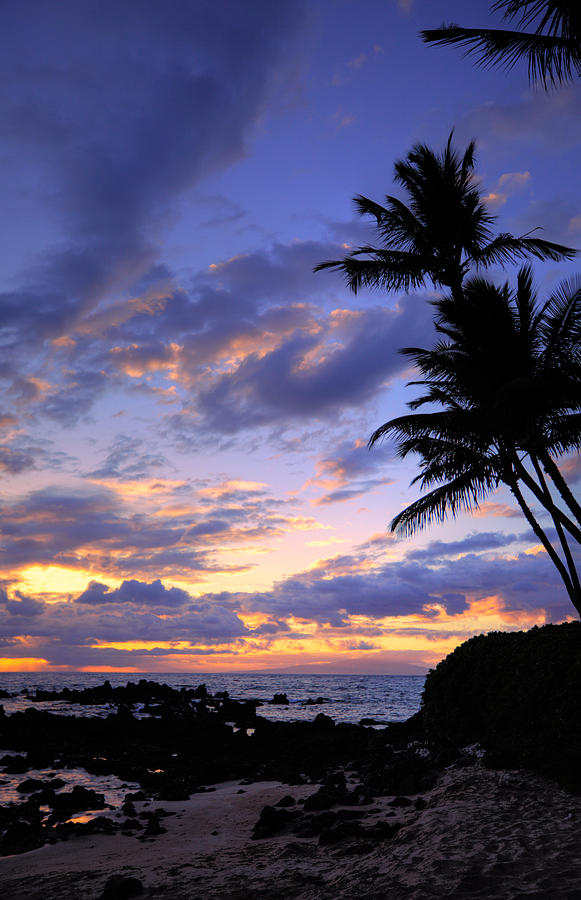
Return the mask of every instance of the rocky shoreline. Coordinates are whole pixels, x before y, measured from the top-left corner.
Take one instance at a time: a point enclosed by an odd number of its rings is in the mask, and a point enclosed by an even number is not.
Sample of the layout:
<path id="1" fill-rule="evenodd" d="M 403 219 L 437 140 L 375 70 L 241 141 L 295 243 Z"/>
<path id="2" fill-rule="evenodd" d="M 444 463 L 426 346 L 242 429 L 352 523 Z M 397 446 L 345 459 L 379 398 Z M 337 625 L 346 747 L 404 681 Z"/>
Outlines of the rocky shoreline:
<path id="1" fill-rule="evenodd" d="M 241 898 L 354 896 L 369 897 L 514 896 L 510 893 L 493 893 L 480 868 L 468 893 L 449 893 L 449 882 L 440 878 L 442 843 L 464 829 L 464 850 L 457 849 L 457 870 L 465 880 L 465 865 L 477 866 L 478 830 L 501 810 L 517 833 L 526 807 L 537 839 L 551 843 L 538 816 L 555 830 L 551 815 L 557 809 L 557 824 L 570 838 L 581 818 L 581 800 L 534 775 L 498 772 L 485 769 L 477 749 L 436 746 L 426 740 L 420 715 L 385 728 L 339 724 L 320 712 L 312 722 L 272 722 L 258 715 L 256 702 L 239 703 L 226 695 L 210 696 L 204 687 L 178 691 L 151 681 L 120 688 L 102 687 L 70 693 L 69 702 L 100 703 L 107 694 L 116 709 L 104 718 L 58 715 L 33 708 L 0 718 L 0 747 L 11 751 L 0 758 L 0 781 L 17 782 L 18 801 L 0 806 L 0 872 L 6 900 L 61 897 L 106 900 L 132 896 Z M 68 773 L 82 769 L 91 777 L 111 776 L 119 780 L 119 803 L 109 804 L 102 792 L 68 782 Z M 430 872 L 410 890 L 420 853 Z M 520 871 L 507 842 L 506 865 Z M 364 870 L 375 871 L 369 882 L 352 880 Z M 517 806 L 505 802 L 518 783 Z M 68 867 L 76 881 L 63 893 Z M 577 897 L 581 889 L 581 863 L 574 883 Z M 467 803 L 465 811 L 454 808 L 463 793 Z M 479 821 L 462 821 L 469 808 Z M 568 845 L 562 833 L 556 855 Z M 407 846 L 410 858 L 402 859 L 401 848 Z M 41 692 L 30 701 L 49 699 Z M 52 699 L 67 700 L 60 691 Z"/>
<path id="2" fill-rule="evenodd" d="M 258 781 L 275 781 L 288 785 L 319 784 L 316 794 L 305 802 L 304 809 L 267 809 L 256 824 L 254 837 L 270 836 L 295 822 L 291 829 L 299 834 L 322 834 L 327 843 L 362 829 L 360 819 L 375 796 L 416 793 L 432 786 L 442 765 L 450 762 L 449 754 L 407 748 L 410 741 L 421 737 L 418 720 L 378 730 L 365 726 L 338 724 L 321 712 L 310 722 L 272 722 L 258 715 L 256 700 L 240 703 L 223 694 L 211 696 L 203 686 L 178 691 L 154 682 L 143 681 L 114 689 L 108 684 L 84 691 L 36 692 L 30 702 L 56 699 L 85 704 L 101 704 L 106 699 L 118 706 L 107 718 L 64 716 L 29 708 L 24 712 L 0 717 L 0 745 L 13 751 L 0 758 L 4 775 L 23 775 L 16 788 L 21 800 L 0 807 L 0 855 L 12 855 L 75 836 L 102 833 L 145 831 L 149 836 L 159 831 L 163 812 L 135 815 L 134 800 L 158 802 L 188 800 L 193 794 L 211 791 L 216 784 L 236 779 L 246 784 Z M 124 783 L 138 784 L 138 791 L 128 789 L 118 810 L 108 809 L 103 794 L 82 786 L 66 790 L 66 771 L 79 768 L 94 776 L 114 775 Z M 327 811 L 338 804 L 358 810 L 355 814 L 337 816 L 329 812 L 321 819 L 298 823 L 309 810 Z M 121 812 L 126 818 L 116 820 L 105 813 L 82 822 L 71 820 L 75 813 L 98 810 Z M 369 834 L 384 840 L 390 829 L 376 829 Z M 132 711 L 137 705 L 149 715 L 137 719 Z M 349 766 L 353 784 L 349 788 L 343 770 Z M 45 778 L 29 777 L 30 770 L 46 772 Z M 285 695 L 274 695 L 272 703 L 285 703 Z M 311 702 L 322 705 L 323 697 Z"/>

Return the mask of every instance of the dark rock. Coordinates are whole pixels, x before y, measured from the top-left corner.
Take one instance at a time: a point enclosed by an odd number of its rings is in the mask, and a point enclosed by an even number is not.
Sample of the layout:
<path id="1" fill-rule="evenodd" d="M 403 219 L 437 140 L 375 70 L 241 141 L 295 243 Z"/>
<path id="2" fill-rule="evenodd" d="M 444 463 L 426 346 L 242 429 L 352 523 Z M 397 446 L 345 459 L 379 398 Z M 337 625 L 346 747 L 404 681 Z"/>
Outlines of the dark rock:
<path id="1" fill-rule="evenodd" d="M 277 807 L 283 807 L 283 808 L 295 805 L 296 801 L 291 795 L 286 795 L 280 799 L 275 805 Z"/>
<path id="2" fill-rule="evenodd" d="M 106 805 L 103 794 L 99 794 L 93 790 L 79 786 L 75 786 L 71 792 L 65 792 L 58 794 L 53 794 L 51 802 L 53 810 L 51 818 L 53 821 L 67 818 L 74 813 L 89 810 L 104 809 Z"/>
<path id="3" fill-rule="evenodd" d="M 52 806 L 56 795 L 54 790 L 45 787 L 41 790 L 30 794 L 27 799 L 29 803 L 38 806 L 43 805 Z"/>
<path id="4" fill-rule="evenodd" d="M 137 813 L 135 807 L 131 801 L 125 801 L 122 806 L 121 809 L 124 815 L 131 817 L 135 817 Z"/>
<path id="5" fill-rule="evenodd" d="M 302 815 L 300 811 L 289 812 L 285 809 L 277 809 L 271 806 L 265 806 L 262 810 L 258 821 L 254 827 L 252 837 L 254 840 L 267 838 L 283 830 L 290 821 Z"/>
<path id="6" fill-rule="evenodd" d="M 191 785 L 180 780 L 170 780 L 164 779 L 163 785 L 158 787 L 155 791 L 156 796 L 160 800 L 176 801 L 187 800 L 192 792 Z"/>
<path id="7" fill-rule="evenodd" d="M 320 712 L 315 718 L 313 723 L 317 728 L 326 729 L 330 729 L 335 727 L 335 723 L 332 718 Z"/>
<path id="8" fill-rule="evenodd" d="M 103 900 L 125 900 L 129 898 L 141 895 L 143 892 L 143 887 L 142 883 L 138 878 L 124 875 L 113 875 L 107 881 L 101 896 Z"/>
<path id="9" fill-rule="evenodd" d="M 275 693 L 275 694 L 272 700 L 267 702 L 271 705 L 288 705 L 289 703 L 288 698 L 286 693 Z"/>
<path id="10" fill-rule="evenodd" d="M 363 838 L 374 841 L 384 841 L 390 838 L 399 830 L 400 826 L 396 824 L 393 825 L 385 822 L 378 822 L 371 826 L 364 826 L 358 821 L 339 821 L 329 828 L 323 830 L 320 835 L 319 840 L 319 845 L 328 845 L 337 843 L 343 840 L 355 838 Z"/>
<path id="11" fill-rule="evenodd" d="M 53 775 L 49 775 L 49 779 L 45 782 L 45 786 L 46 786 L 54 790 L 57 790 L 65 786 L 66 782 L 62 779 Z"/>
<path id="12" fill-rule="evenodd" d="M 5 754 L 0 760 L 0 766 L 5 766 L 5 774 L 21 774 L 27 772 L 29 768 L 28 762 L 24 756 Z"/>
<path id="13" fill-rule="evenodd" d="M 343 771 L 339 771 L 334 773 L 326 775 L 324 781 L 324 785 L 328 787 L 333 787 L 341 791 L 346 791 L 347 788 L 346 783 L 346 779 L 345 775 Z"/>
<path id="14" fill-rule="evenodd" d="M 373 765 L 364 778 L 365 789 L 372 795 L 388 795 L 417 794 L 424 790 L 428 790 L 434 785 L 439 769 L 431 759 L 420 757 L 411 750 L 398 751 L 386 766 Z"/>
<path id="15" fill-rule="evenodd" d="M 414 806 L 416 810 L 421 811 L 425 809 L 427 805 L 425 799 L 422 797 L 418 797 L 414 802 Z"/>
<path id="16" fill-rule="evenodd" d="M 405 748 L 412 741 L 424 741 L 426 737 L 424 719 L 422 710 L 403 722 L 395 722 L 388 725 L 384 733 L 388 742 L 398 749 Z"/>
<path id="17" fill-rule="evenodd" d="M 345 839 L 357 837 L 361 837 L 365 830 L 360 822 L 356 820 L 354 821 L 344 821 L 336 822 L 329 827 L 325 828 L 320 832 L 319 841 L 320 846 L 331 845 L 339 842 Z"/>
<path id="18" fill-rule="evenodd" d="M 44 837 L 40 825 L 22 821 L 16 821 L 9 823 L 0 841 L 0 856 L 24 853 L 41 847 L 44 843 Z"/>
<path id="19" fill-rule="evenodd" d="M 155 836 L 161 834 L 166 833 L 167 829 L 164 828 L 160 823 L 158 814 L 150 813 L 148 817 L 148 822 L 143 835 L 151 836 Z"/>
<path id="20" fill-rule="evenodd" d="M 318 815 L 303 817 L 294 830 L 297 835 L 303 837 L 311 837 L 319 835 L 326 829 L 333 827 L 337 823 L 342 821 L 349 822 L 359 820 L 361 816 L 360 812 L 352 810 L 342 810 L 338 811 L 327 811 Z"/>
<path id="21" fill-rule="evenodd" d="M 53 790 L 57 789 L 65 785 L 65 781 L 61 779 L 57 778 L 46 780 L 32 778 L 28 778 L 19 784 L 16 789 L 20 793 L 29 793 L 46 788 Z"/>
<path id="22" fill-rule="evenodd" d="M 304 801 L 304 811 L 329 809 L 331 807 L 338 804 L 345 805 L 356 805 L 359 801 L 359 797 L 357 794 L 348 792 L 346 788 L 345 778 L 342 772 L 337 776 L 329 776 L 325 779 L 325 783 L 313 794 Z"/>
<path id="23" fill-rule="evenodd" d="M 389 804 L 390 807 L 402 807 L 400 808 L 408 807 L 413 805 L 413 801 L 405 796 L 396 796 Z"/>

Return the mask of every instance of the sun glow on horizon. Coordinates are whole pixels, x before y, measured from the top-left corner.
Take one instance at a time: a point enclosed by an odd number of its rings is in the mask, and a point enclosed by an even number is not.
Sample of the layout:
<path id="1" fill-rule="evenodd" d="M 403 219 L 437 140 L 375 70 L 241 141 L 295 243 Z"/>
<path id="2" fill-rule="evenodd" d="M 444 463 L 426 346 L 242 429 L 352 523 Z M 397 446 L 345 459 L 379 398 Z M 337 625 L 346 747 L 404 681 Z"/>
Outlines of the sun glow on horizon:
<path id="1" fill-rule="evenodd" d="M 119 579 L 112 580 L 106 576 L 102 576 L 90 570 L 69 568 L 64 566 L 50 564 L 48 565 L 31 565 L 20 570 L 14 589 L 26 594 L 39 595 L 49 595 L 56 602 L 69 599 L 61 595 L 72 593 L 81 593 L 85 591 L 90 582 L 97 580 L 107 584 L 109 588 L 114 589 L 120 583 Z"/>

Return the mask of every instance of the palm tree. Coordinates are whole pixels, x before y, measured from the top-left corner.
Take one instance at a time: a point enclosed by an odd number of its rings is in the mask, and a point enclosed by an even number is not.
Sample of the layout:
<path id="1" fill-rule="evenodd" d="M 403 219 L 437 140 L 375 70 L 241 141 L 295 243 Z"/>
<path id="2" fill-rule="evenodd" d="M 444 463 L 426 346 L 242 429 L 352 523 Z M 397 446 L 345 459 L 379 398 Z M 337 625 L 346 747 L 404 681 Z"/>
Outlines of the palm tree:
<path id="1" fill-rule="evenodd" d="M 477 64 L 487 67 L 500 65 L 509 70 L 521 59 L 528 61 L 529 79 L 532 83 L 539 78 L 546 89 L 571 80 L 576 76 L 581 76 L 581 9 L 578 0 L 567 0 L 561 3 L 550 0 L 497 0 L 492 6 L 492 11 L 503 11 L 503 20 L 516 20 L 523 30 L 532 25 L 534 31 L 493 29 L 467 29 L 454 24 L 443 25 L 437 29 L 423 30 L 421 34 L 423 41 L 437 45 L 458 44 L 467 48 L 466 53 L 477 53 Z"/>
<path id="2" fill-rule="evenodd" d="M 392 420 L 379 427 L 370 437 L 369 446 L 388 436 L 396 438 L 398 455 L 419 454 L 421 471 L 412 483 L 418 483 L 429 491 L 393 518 L 391 529 L 409 535 L 431 523 L 477 507 L 484 497 L 502 483 L 508 486 L 533 530 L 557 568 L 575 607 L 581 616 L 581 587 L 570 542 L 581 544 L 581 508 L 554 460 L 564 453 L 581 448 L 581 279 L 563 283 L 539 310 L 528 267 L 519 272 L 516 292 L 475 278 L 465 284 L 461 305 L 452 296 L 436 301 L 436 328 L 442 338 L 432 350 L 409 348 L 401 351 L 415 362 L 423 378 L 411 384 L 420 385 L 426 392 L 408 405 L 414 412 Z M 532 511 L 526 492 L 550 515 L 556 534 L 559 552 Z M 426 404 L 437 407 L 431 412 L 415 412 Z"/>
<path id="3" fill-rule="evenodd" d="M 461 298 L 462 282 L 471 267 L 484 268 L 493 265 L 501 265 L 532 257 L 557 261 L 574 257 L 576 250 L 527 235 L 518 237 L 505 233 L 494 236 L 491 227 L 496 218 L 485 206 L 474 177 L 474 142 L 470 143 L 461 157 L 453 150 L 451 133 L 443 153 L 439 155 L 424 144 L 416 145 L 405 159 L 395 162 L 395 181 L 403 187 L 409 198 L 409 205 L 392 196 L 386 196 L 384 206 L 360 195 L 353 198 L 358 212 L 375 218 L 381 247 L 361 246 L 342 259 L 323 262 L 314 271 L 330 268 L 343 272 L 348 286 L 355 293 L 362 286 L 393 291 L 422 287 L 430 283 L 437 288 L 449 288 L 456 299 Z"/>

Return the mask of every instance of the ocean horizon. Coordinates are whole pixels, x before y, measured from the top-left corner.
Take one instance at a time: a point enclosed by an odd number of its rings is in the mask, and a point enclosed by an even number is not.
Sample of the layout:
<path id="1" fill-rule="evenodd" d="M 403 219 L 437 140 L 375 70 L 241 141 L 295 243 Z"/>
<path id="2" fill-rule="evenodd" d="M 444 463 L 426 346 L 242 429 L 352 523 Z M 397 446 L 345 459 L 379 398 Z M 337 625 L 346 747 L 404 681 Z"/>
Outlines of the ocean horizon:
<path id="1" fill-rule="evenodd" d="M 58 701 L 32 701 L 28 695 L 38 690 L 60 691 L 64 688 L 79 690 L 96 686 L 108 680 L 114 688 L 144 679 L 167 684 L 174 689 L 193 688 L 205 683 L 210 694 L 226 690 L 234 700 L 256 699 L 262 703 L 258 713 L 267 718 L 279 721 L 309 721 L 322 711 L 338 722 L 357 723 L 362 719 L 372 719 L 381 724 L 403 721 L 419 710 L 425 679 L 424 675 L 339 674 L 271 672 L 230 672 L 160 673 L 46 672 L 0 672 L 0 689 L 14 696 L 2 701 L 6 714 L 21 711 L 29 706 L 59 713 L 81 715 L 107 715 L 111 707 L 84 706 Z M 287 694 L 288 704 L 269 704 L 275 694 Z M 307 703 L 322 697 L 322 704 Z"/>

